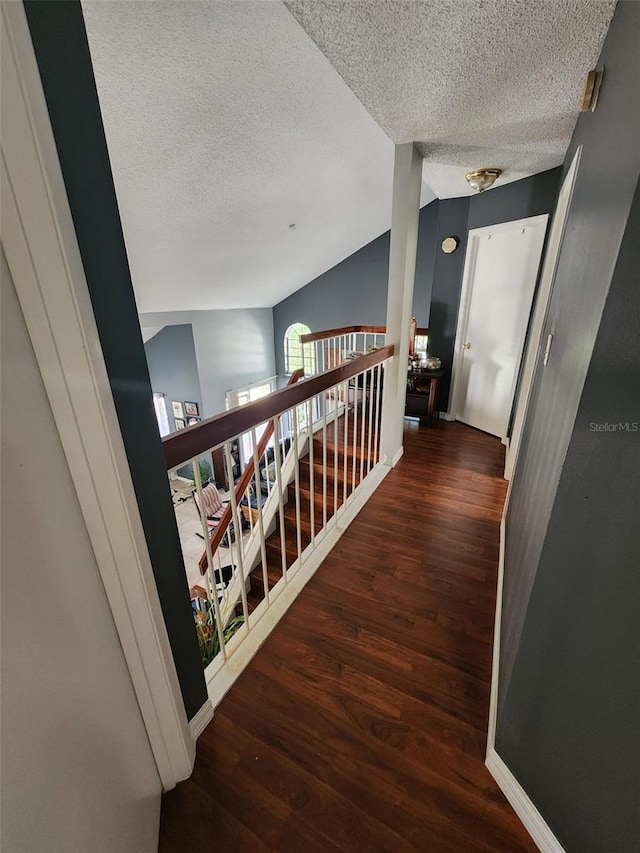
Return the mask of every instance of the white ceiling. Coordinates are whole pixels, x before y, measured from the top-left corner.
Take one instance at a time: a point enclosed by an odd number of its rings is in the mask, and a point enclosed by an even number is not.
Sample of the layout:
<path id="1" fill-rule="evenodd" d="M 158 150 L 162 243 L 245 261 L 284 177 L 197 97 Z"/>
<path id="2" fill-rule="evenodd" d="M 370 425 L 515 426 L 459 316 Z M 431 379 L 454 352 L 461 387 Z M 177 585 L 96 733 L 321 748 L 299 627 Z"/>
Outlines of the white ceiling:
<path id="1" fill-rule="evenodd" d="M 505 169 L 496 186 L 561 164 L 575 124 L 584 74 L 595 65 L 616 0 L 289 0 L 288 9 L 278 0 L 213 0 L 126 2 L 83 0 L 85 18 L 139 312 L 271 306 L 390 228 L 393 142 L 417 141 L 425 157 L 422 205 L 433 199 L 469 194 L 463 172 L 483 165 Z"/>
<path id="2" fill-rule="evenodd" d="M 281 2 L 108 2 L 85 0 L 83 8 L 139 312 L 271 306 L 390 228 L 393 145 Z M 433 193 L 424 188 L 423 204 L 433 199 Z"/>
<path id="3" fill-rule="evenodd" d="M 562 162 L 577 119 L 584 76 L 596 64 L 615 6 L 614 0 L 368 0 L 286 0 L 288 7 L 390 138 L 397 143 L 417 141 L 425 158 L 423 178 L 440 199 L 473 193 L 464 180 L 465 171 L 482 167 L 499 167 L 505 171 L 495 186 L 555 167 Z"/>

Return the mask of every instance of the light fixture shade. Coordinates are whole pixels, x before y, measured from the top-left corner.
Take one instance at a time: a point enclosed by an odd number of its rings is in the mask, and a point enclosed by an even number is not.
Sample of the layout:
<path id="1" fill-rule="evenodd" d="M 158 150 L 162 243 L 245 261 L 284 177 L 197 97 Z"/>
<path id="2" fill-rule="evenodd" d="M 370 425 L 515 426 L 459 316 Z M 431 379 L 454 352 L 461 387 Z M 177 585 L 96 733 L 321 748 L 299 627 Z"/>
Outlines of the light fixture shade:
<path id="1" fill-rule="evenodd" d="M 466 174 L 465 178 L 471 187 L 481 193 L 493 185 L 496 179 L 502 174 L 502 170 L 497 168 L 484 168 L 471 171 Z"/>

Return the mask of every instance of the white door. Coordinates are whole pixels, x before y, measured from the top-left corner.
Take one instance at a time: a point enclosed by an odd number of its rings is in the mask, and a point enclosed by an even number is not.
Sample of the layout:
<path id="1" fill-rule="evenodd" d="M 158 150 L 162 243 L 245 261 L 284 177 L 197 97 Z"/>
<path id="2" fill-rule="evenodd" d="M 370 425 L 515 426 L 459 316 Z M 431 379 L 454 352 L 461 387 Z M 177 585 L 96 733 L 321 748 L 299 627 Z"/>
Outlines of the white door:
<path id="1" fill-rule="evenodd" d="M 506 437 L 533 298 L 548 217 L 546 215 L 470 231 L 467 252 L 454 365 L 454 412 L 456 419 L 501 438 Z"/>

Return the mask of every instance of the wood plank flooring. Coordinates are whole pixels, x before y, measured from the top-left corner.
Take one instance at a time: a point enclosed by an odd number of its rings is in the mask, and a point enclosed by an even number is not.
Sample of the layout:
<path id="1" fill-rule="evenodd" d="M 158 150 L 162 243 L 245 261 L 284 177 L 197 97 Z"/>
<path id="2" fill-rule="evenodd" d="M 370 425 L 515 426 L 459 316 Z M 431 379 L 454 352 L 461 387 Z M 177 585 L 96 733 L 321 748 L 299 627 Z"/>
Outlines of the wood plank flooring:
<path id="1" fill-rule="evenodd" d="M 163 797 L 160 853 L 200 851 L 252 851 L 378 853 L 386 851 L 431 851 L 435 853 L 533 851 L 537 850 L 484 766 L 500 516 L 506 491 L 501 442 L 458 423 L 442 423 L 427 431 L 405 420 L 405 454 L 339 542 L 216 712 L 215 717 L 199 741 L 194 776 Z"/>

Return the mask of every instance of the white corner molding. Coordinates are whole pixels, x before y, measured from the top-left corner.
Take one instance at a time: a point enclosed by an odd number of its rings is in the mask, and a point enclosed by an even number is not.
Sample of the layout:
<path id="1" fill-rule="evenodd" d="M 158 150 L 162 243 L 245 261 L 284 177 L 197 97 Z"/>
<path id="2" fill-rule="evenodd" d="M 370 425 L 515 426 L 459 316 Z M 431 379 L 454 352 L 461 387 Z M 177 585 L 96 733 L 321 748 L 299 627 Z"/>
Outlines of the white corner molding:
<path id="1" fill-rule="evenodd" d="M 209 698 L 196 714 L 189 722 L 189 727 L 193 741 L 195 742 L 199 737 L 213 718 L 214 714 L 214 707 Z"/>
<path id="2" fill-rule="evenodd" d="M 486 762 L 486 766 L 521 821 L 542 853 L 565 853 L 564 849 L 511 771 L 493 748 L 488 751 Z"/>
<path id="3" fill-rule="evenodd" d="M 499 556 L 494 629 L 491 685 L 490 696 L 490 704 L 487 741 L 487 753 L 494 748 L 497 717 L 499 670 L 500 647 L 502 604 L 504 577 L 504 569 L 506 538 L 506 504 L 500 524 Z"/>
<path id="4" fill-rule="evenodd" d="M 1 3 L 2 73 L 2 244 L 84 518 L 163 787 L 166 791 L 191 774 L 195 753 L 161 609 L 98 335 L 34 52 L 22 3 Z"/>

